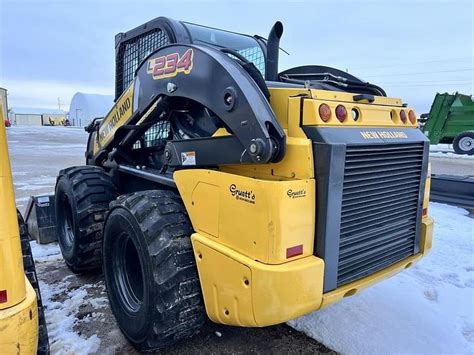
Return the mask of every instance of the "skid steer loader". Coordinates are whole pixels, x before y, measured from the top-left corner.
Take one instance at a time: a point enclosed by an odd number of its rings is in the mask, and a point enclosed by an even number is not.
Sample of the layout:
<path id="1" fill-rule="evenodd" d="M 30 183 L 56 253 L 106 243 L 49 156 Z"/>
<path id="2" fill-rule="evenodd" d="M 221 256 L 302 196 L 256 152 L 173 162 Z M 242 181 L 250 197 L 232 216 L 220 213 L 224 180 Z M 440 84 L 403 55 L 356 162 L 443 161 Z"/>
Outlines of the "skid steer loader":
<path id="1" fill-rule="evenodd" d="M 49 354 L 48 338 L 44 313 L 34 262 L 31 250 L 27 228 L 20 213 L 16 210 L 5 128 L 3 124 L 0 124 L 0 271 L 0 354 Z M 0 95 L 0 123 L 5 119 L 6 105 L 6 95 Z"/>
<path id="2" fill-rule="evenodd" d="M 168 347 L 197 333 L 207 317 L 217 323 L 248 327 L 260 327 L 281 323 L 332 304 L 412 265 L 430 250 L 433 221 L 427 214 L 430 177 L 428 171 L 428 141 L 417 127 L 416 113 L 399 99 L 387 97 L 383 89 L 337 69 L 312 64 L 278 72 L 279 41 L 284 27 L 278 21 L 265 39 L 160 17 L 116 37 L 116 72 L 115 105 L 105 118 L 94 120 L 86 129 L 89 133 L 85 166 L 62 169 L 56 183 L 55 200 L 59 242 L 66 264 L 77 274 L 102 267 L 111 308 L 123 333 L 139 351 Z"/>

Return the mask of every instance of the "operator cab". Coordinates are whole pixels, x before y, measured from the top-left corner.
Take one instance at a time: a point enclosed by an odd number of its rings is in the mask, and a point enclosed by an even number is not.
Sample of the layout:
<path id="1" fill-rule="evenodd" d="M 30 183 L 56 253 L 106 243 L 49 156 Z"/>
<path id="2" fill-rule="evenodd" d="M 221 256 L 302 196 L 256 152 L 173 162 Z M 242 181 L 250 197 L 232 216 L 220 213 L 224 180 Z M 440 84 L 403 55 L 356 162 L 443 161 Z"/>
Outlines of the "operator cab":
<path id="1" fill-rule="evenodd" d="M 166 18 L 159 17 L 126 33 L 119 33 L 116 37 L 116 100 L 132 81 L 136 70 L 148 56 L 163 46 L 174 43 L 208 45 L 225 52 L 231 57 L 247 65 L 245 68 L 267 96 L 267 87 L 305 87 L 324 90 L 341 91 L 379 96 L 386 96 L 385 91 L 376 85 L 363 81 L 348 73 L 331 67 L 312 65 L 298 66 L 278 73 L 279 41 L 283 33 L 283 26 L 280 22 L 276 22 L 266 39 L 257 35 L 253 36 Z M 266 85 L 261 79 L 265 79 Z"/>

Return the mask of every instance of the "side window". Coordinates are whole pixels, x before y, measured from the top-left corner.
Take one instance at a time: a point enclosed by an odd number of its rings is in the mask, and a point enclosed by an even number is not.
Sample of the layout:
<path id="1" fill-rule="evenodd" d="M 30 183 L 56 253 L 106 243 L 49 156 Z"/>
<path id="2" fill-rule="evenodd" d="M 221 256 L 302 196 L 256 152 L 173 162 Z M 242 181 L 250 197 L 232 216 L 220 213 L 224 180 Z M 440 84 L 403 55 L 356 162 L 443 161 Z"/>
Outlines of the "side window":
<path id="1" fill-rule="evenodd" d="M 145 148 L 158 147 L 165 144 L 170 138 L 170 132 L 171 130 L 169 121 L 160 121 L 152 126 L 143 134 L 142 138 L 135 143 L 133 147 L 135 149 Z"/>
<path id="2" fill-rule="evenodd" d="M 253 63 L 262 74 L 264 77 L 265 71 L 265 61 L 263 53 L 260 47 L 252 47 L 248 48 L 242 49 L 236 51 L 248 60 Z"/>

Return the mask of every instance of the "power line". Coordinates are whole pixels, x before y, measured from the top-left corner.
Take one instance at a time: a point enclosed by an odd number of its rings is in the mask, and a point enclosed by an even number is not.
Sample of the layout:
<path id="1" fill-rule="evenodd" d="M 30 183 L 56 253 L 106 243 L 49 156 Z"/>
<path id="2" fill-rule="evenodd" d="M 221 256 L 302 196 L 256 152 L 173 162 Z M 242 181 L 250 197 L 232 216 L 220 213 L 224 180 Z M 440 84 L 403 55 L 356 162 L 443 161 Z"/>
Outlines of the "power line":
<path id="1" fill-rule="evenodd" d="M 418 81 L 398 81 L 388 82 L 384 82 L 382 83 L 389 84 L 401 84 L 405 83 L 409 84 L 428 83 L 454 83 L 458 82 L 467 83 L 474 83 L 474 81 L 473 80 L 457 79 L 455 80 L 438 80 Z"/>
<path id="2" fill-rule="evenodd" d="M 467 69 L 448 70 L 444 70 L 427 72 L 423 72 L 405 73 L 391 74 L 379 75 L 375 75 L 363 76 L 366 77 L 386 77 L 401 76 L 412 75 L 431 74 L 445 73 L 460 72 L 473 71 L 474 69 L 472 68 L 465 68 Z"/>
<path id="3" fill-rule="evenodd" d="M 434 63 L 445 62 L 449 62 L 467 59 L 473 59 L 474 57 L 472 56 L 468 56 L 470 57 L 453 58 L 449 59 L 444 59 L 425 61 L 409 63 L 401 63 L 391 64 L 380 66 L 355 67 L 351 68 L 352 69 L 371 69 L 386 68 L 402 66 L 413 65 L 425 64 Z"/>
<path id="4" fill-rule="evenodd" d="M 471 83 L 449 83 L 445 84 L 442 83 L 438 84 L 386 84 L 382 86 L 387 87 L 433 87 L 442 85 L 445 86 L 473 86 L 473 84 Z"/>

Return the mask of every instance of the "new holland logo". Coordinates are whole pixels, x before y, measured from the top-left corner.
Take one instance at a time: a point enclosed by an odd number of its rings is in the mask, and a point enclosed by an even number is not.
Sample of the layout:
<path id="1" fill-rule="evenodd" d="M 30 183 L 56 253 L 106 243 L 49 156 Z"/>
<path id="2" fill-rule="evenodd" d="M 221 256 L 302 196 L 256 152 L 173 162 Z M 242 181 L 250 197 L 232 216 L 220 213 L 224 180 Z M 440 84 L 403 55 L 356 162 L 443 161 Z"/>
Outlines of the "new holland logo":
<path id="1" fill-rule="evenodd" d="M 361 131 L 360 133 L 364 139 L 407 139 L 408 137 L 406 133 L 405 132 L 397 131 Z"/>
<path id="2" fill-rule="evenodd" d="M 253 204 L 257 203 L 256 202 L 256 196 L 253 192 L 252 190 L 239 190 L 235 184 L 231 184 L 229 187 L 229 190 L 232 196 L 233 196 L 238 200 L 239 200 Z"/>
<path id="3" fill-rule="evenodd" d="M 181 57 L 179 53 L 172 53 L 165 56 L 162 56 L 150 59 L 148 62 L 147 72 L 152 75 L 153 79 L 158 80 L 160 79 L 173 77 L 180 73 L 188 74 L 192 71 L 193 65 L 193 60 L 194 54 L 193 49 L 188 49 Z"/>
<path id="4" fill-rule="evenodd" d="M 306 193 L 305 189 L 296 190 L 296 191 L 289 189 L 287 192 L 287 196 L 292 199 L 298 198 L 302 198 L 306 197 Z"/>

